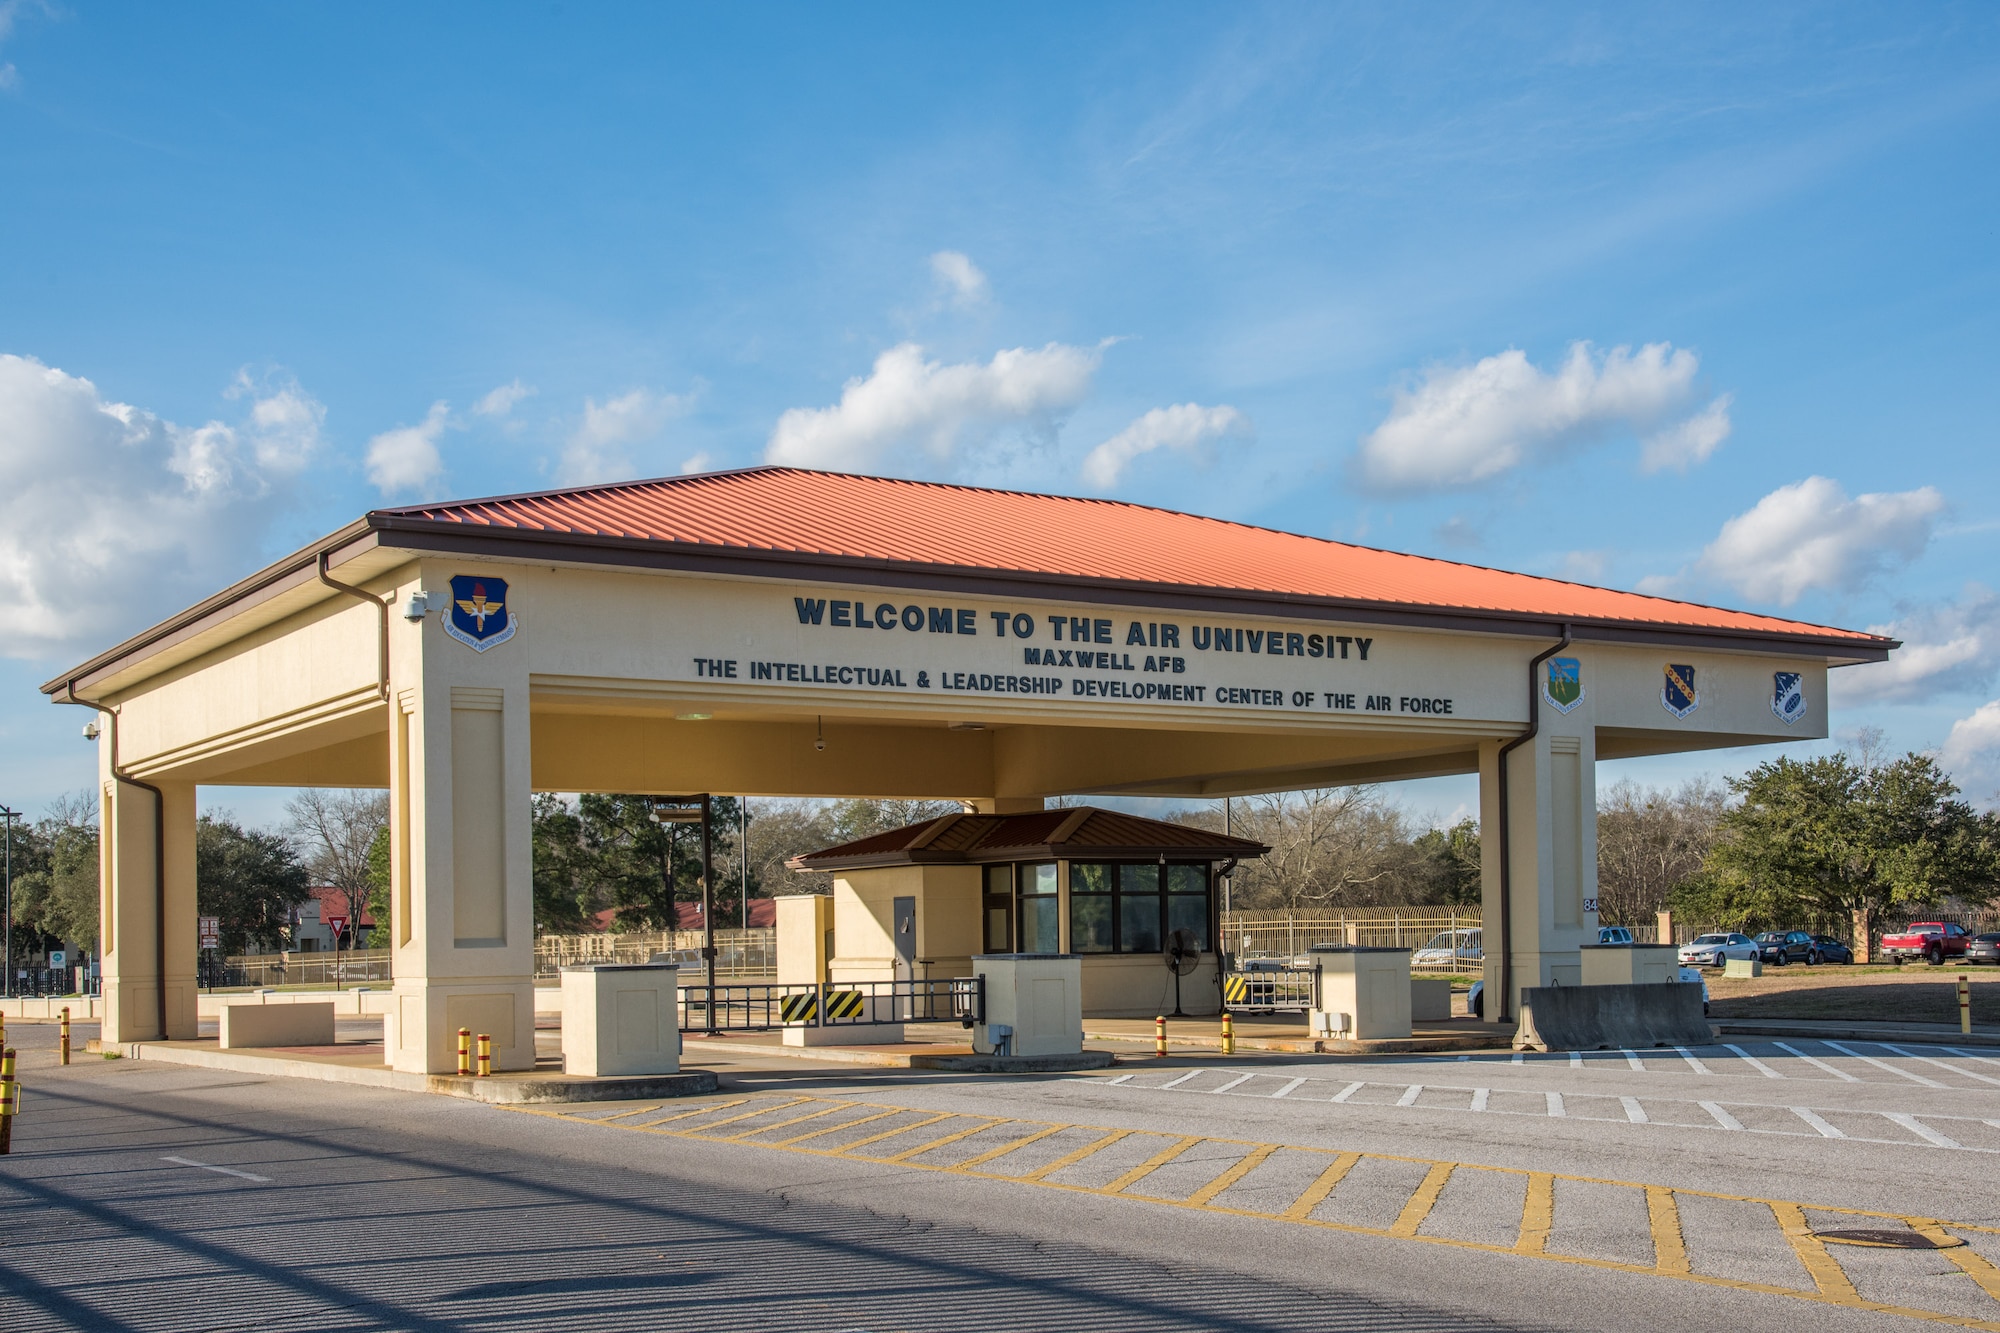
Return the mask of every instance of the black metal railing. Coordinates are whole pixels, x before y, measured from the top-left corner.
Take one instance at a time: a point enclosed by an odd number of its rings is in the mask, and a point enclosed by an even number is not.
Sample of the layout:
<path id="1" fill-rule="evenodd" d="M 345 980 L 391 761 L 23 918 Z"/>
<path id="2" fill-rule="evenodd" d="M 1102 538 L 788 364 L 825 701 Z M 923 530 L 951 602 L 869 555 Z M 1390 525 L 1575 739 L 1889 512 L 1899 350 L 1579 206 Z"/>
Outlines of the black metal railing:
<path id="1" fill-rule="evenodd" d="M 754 983 L 680 986 L 679 991 L 680 1028 L 684 1032 L 762 1031 L 791 1026 L 835 1027 L 917 1023 L 957 1023 L 968 1028 L 984 1021 L 983 977 L 940 979 L 828 983 L 823 985 Z"/>
<path id="2" fill-rule="evenodd" d="M 1230 971 L 1223 980 L 1224 1009 L 1234 1012 L 1306 1011 L 1314 1008 L 1318 992 L 1319 968 L 1313 964 L 1257 967 L 1254 963 L 1244 969 Z"/>

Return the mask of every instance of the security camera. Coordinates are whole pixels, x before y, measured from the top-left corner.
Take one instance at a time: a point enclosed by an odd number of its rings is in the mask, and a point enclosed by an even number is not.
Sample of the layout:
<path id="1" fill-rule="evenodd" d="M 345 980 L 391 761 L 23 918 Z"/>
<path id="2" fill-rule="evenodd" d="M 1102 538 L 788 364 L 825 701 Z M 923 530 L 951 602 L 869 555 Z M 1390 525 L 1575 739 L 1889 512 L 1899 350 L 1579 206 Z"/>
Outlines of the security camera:
<path id="1" fill-rule="evenodd" d="M 824 751 L 826 747 L 826 743 L 823 737 L 815 739 L 815 747 L 816 751 Z"/>
<path id="2" fill-rule="evenodd" d="M 81 729 L 81 733 L 84 739 L 95 742 L 101 734 L 101 724 L 95 717 L 84 723 Z"/>
<path id="3" fill-rule="evenodd" d="M 425 617 L 429 608 L 429 592 L 417 591 L 411 594 L 404 607 L 403 614 L 406 619 L 412 622 L 421 622 Z"/>

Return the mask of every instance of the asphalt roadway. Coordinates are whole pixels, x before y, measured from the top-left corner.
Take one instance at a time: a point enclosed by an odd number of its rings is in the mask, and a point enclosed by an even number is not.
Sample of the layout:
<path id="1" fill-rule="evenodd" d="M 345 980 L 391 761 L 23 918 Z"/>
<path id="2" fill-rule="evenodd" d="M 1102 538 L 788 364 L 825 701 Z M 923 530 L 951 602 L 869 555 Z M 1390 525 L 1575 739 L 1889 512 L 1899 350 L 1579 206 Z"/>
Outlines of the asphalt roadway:
<path id="1" fill-rule="evenodd" d="M 1000 1079 L 706 1054 L 723 1090 L 692 1101 L 507 1109 L 449 1098 L 92 1057 L 56 1068 L 53 1027 L 13 1025 L 25 1095 L 11 1157 L 0 1158 L 0 1330 L 746 1330 L 1221 1330 L 1610 1329 L 2000 1327 L 2000 1052 L 1790 1041 L 1586 1056 L 1146 1058 L 1088 1075 Z M 1832 1232 L 1947 1248 L 1852 1245 Z"/>

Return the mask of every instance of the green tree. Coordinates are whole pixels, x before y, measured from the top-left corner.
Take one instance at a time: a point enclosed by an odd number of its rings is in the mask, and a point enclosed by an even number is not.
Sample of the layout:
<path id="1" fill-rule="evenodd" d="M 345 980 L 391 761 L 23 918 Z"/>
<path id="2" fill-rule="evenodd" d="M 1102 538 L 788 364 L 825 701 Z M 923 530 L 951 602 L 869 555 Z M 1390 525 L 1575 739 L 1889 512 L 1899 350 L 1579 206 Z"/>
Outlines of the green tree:
<path id="1" fill-rule="evenodd" d="M 1482 900 L 1480 832 L 1477 822 L 1468 817 L 1448 829 L 1431 828 L 1412 841 L 1418 860 L 1416 879 L 1425 887 L 1424 902 L 1455 906 L 1478 905 Z"/>
<path id="2" fill-rule="evenodd" d="M 224 954 L 244 953 L 252 939 L 281 944 L 287 940 L 289 910 L 309 897 L 309 876 L 285 837 L 242 828 L 225 813 L 200 815 L 195 836 L 196 893 L 199 912 L 218 917 Z"/>
<path id="3" fill-rule="evenodd" d="M 385 823 L 375 831 L 366 849 L 367 915 L 375 924 L 367 943 L 372 947 L 383 947 L 387 944 L 392 919 L 390 891 L 392 877 L 390 829 Z"/>
<path id="4" fill-rule="evenodd" d="M 1886 910 L 1924 908 L 1949 895 L 1989 901 L 2000 886 L 2000 823 L 1957 799 L 1958 789 L 1930 757 L 1913 753 L 1886 764 L 1839 754 L 1800 761 L 1784 758 L 1762 764 L 1728 785 L 1742 799 L 1718 821 L 1718 836 L 1700 874 L 1676 899 L 1707 920 L 1739 922 L 1743 928 L 1789 921 L 1803 914 L 1850 918 L 1858 960 L 1867 958 L 1880 917 Z"/>
<path id="5" fill-rule="evenodd" d="M 59 798 L 34 826 L 14 829 L 14 910 L 16 923 L 40 934 L 44 946 L 67 942 L 94 949 L 98 930 L 100 869 L 97 812 L 94 796 L 87 792 Z M 33 943 L 15 937 L 17 955 Z"/>

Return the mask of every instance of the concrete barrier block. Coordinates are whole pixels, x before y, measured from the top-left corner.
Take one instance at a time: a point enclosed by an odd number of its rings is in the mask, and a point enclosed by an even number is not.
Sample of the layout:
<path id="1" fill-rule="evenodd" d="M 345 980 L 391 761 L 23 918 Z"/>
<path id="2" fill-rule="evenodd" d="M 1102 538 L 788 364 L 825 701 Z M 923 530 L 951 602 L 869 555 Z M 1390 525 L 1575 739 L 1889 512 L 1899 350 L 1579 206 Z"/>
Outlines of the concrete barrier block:
<path id="1" fill-rule="evenodd" d="M 1760 977 L 1762 973 L 1762 964 L 1760 959 L 1729 959 L 1725 961 L 1724 973 L 1725 977 L 1738 978 L 1751 978 Z"/>
<path id="2" fill-rule="evenodd" d="M 1521 993 L 1520 1022 L 1513 1044 L 1515 1049 L 1543 1051 L 1648 1048 L 1659 1046 L 1700 1045 L 1711 1041 L 1714 1035 L 1704 1016 L 1701 984 L 1677 983 L 1524 988 Z"/>
<path id="3" fill-rule="evenodd" d="M 222 1049 L 327 1045 L 335 1044 L 335 1006 L 332 1001 L 268 1005 L 253 1001 L 223 1006 L 219 1017 L 220 1045 Z"/>
<path id="4" fill-rule="evenodd" d="M 1448 1021 L 1451 1017 L 1451 982 L 1443 978 L 1411 978 L 1411 1018 L 1413 1023 Z"/>

